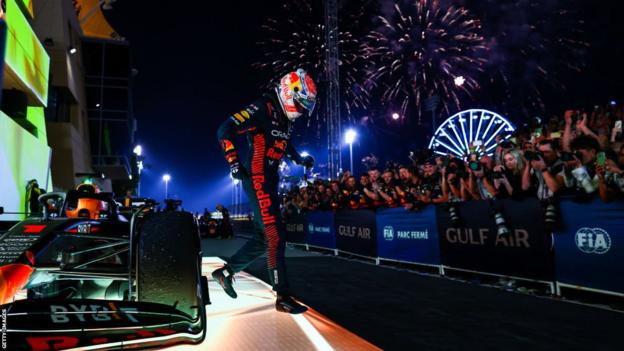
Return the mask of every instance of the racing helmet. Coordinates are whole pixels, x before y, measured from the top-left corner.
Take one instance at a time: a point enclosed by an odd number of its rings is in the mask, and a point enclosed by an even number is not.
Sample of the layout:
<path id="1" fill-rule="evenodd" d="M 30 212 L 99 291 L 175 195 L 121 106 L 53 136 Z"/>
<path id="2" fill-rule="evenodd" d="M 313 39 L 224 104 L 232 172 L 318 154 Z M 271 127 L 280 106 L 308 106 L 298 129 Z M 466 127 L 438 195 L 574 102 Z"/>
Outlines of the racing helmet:
<path id="1" fill-rule="evenodd" d="M 108 209 L 108 204 L 104 201 L 97 199 L 88 197 L 89 194 L 96 194 L 100 192 L 99 188 L 94 184 L 87 182 L 77 186 L 76 190 L 78 194 L 78 198 L 69 202 L 66 211 L 66 216 L 69 218 L 82 218 L 99 219 Z M 86 196 L 81 198 L 80 194 L 84 194 Z"/>
<path id="2" fill-rule="evenodd" d="M 279 102 L 285 114 L 290 121 L 294 121 L 298 118 L 306 111 L 309 115 L 313 111 L 316 101 L 316 97 L 317 93 L 316 86 L 311 76 L 301 68 L 282 77 L 276 90 Z"/>

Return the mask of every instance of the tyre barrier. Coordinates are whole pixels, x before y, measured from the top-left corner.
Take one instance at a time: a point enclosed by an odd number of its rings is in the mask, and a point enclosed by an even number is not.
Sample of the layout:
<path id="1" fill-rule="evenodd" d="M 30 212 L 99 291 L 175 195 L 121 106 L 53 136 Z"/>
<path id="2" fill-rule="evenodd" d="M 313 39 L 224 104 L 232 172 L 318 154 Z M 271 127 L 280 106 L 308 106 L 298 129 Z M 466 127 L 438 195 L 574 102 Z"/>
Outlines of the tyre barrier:
<path id="1" fill-rule="evenodd" d="M 561 214 L 558 227 L 552 235 L 544 229 L 544 208 L 537 199 L 530 198 L 522 200 L 484 200 L 452 204 L 460 219 L 451 218 L 448 205 L 429 206 L 417 212 L 407 211 L 401 208 L 365 210 L 314 211 L 290 217 L 286 222 L 287 242 L 363 257 L 377 261 L 395 261 L 438 268 L 441 275 L 450 269 L 538 282 L 550 285 L 553 292 L 560 293 L 560 287 L 579 289 L 624 296 L 624 266 L 624 200 L 605 204 L 598 199 L 588 202 L 579 203 L 570 198 L 561 199 L 559 205 Z M 501 229 L 501 217 L 505 227 Z"/>

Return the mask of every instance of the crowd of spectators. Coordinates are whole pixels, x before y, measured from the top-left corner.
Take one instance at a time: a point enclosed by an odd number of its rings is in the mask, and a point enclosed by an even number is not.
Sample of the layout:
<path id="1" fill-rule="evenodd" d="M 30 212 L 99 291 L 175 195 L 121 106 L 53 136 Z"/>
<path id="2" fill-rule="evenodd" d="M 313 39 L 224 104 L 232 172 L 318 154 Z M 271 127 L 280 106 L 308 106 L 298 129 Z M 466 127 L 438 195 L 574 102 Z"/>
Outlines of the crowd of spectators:
<path id="1" fill-rule="evenodd" d="M 512 137 L 497 136 L 495 152 L 489 155 L 484 152 L 483 146 L 471 145 L 469 153 L 463 156 L 430 154 L 429 150 L 411 153 L 409 163 L 399 164 L 389 161 L 384 169 L 373 166 L 365 173 L 355 175 L 348 171 L 343 172 L 339 179 L 327 181 L 317 179 L 303 187 L 295 187 L 285 194 L 282 205 L 285 217 L 308 210 L 335 210 L 340 208 L 367 209 L 402 207 L 408 210 L 418 210 L 429 204 L 451 203 L 471 200 L 536 197 L 542 202 L 546 211 L 553 210 L 558 196 L 570 195 L 586 199 L 597 197 L 608 203 L 624 194 L 624 136 L 622 132 L 623 107 L 611 103 L 606 106 L 595 106 L 591 112 L 572 110 L 565 111 L 562 117 L 554 116 L 546 121 L 536 117 L 516 131 Z"/>

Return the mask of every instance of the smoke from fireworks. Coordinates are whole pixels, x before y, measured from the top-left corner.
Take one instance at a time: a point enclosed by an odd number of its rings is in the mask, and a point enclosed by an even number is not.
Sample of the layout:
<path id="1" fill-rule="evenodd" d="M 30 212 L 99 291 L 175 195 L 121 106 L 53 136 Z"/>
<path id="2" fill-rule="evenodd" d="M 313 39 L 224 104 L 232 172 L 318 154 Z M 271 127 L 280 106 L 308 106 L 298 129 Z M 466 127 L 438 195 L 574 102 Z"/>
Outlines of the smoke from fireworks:
<path id="1" fill-rule="evenodd" d="M 372 1 L 340 1 L 339 36 L 341 102 L 350 122 L 354 115 L 372 120 L 377 116 L 389 116 L 388 109 L 403 116 L 417 115 L 419 122 L 422 112 L 438 97 L 437 111 L 447 114 L 459 109 L 466 98 L 506 112 L 511 116 L 527 116 L 532 113 L 544 111 L 544 98 L 555 99 L 566 89 L 562 78 L 582 69 L 584 55 L 588 45 L 582 41 L 583 23 L 574 19 L 575 0 L 564 2 L 556 0 L 414 0 Z M 271 84 L 288 72 L 300 67 L 308 69 L 322 82 L 325 56 L 325 39 L 322 0 L 288 0 L 275 18 L 267 20 L 262 28 L 266 39 L 258 43 L 264 58 L 253 66 L 271 75 Z M 371 4 L 379 4 L 378 17 L 370 16 Z M 319 103 L 323 104 L 325 88 L 320 87 Z M 322 118 L 322 106 L 318 106 L 316 120 Z"/>
<path id="2" fill-rule="evenodd" d="M 269 18 L 261 28 L 266 39 L 257 43 L 263 54 L 261 61 L 253 64 L 254 67 L 269 73 L 271 78 L 267 88 L 273 86 L 284 74 L 302 67 L 309 71 L 320 81 L 325 68 L 325 28 L 323 18 L 323 7 L 321 1 L 315 1 L 314 6 L 306 0 L 298 1 L 288 1 L 282 5 L 282 13 L 278 14 L 279 20 Z M 348 9 L 341 12 L 341 18 L 347 19 L 339 23 L 339 53 L 341 101 L 350 119 L 353 109 L 363 109 L 369 104 L 367 92 L 360 88 L 362 63 L 361 46 L 358 39 L 349 31 L 350 27 L 358 25 L 362 15 L 362 8 L 354 10 Z M 323 102 L 323 90 L 321 88 L 319 102 Z M 317 118 L 322 107 L 317 105 L 316 114 Z"/>
<path id="3" fill-rule="evenodd" d="M 535 112 L 543 112 L 546 108 L 543 100 L 545 93 L 550 92 L 556 97 L 561 97 L 566 88 L 562 78 L 572 72 L 580 72 L 584 65 L 584 57 L 588 44 L 582 40 L 584 23 L 575 19 L 576 1 L 530 0 L 467 0 L 468 5 L 483 20 L 483 29 L 488 41 L 487 46 L 491 54 L 486 67 L 486 79 L 482 81 L 489 84 L 484 89 L 484 99 L 515 115 L 529 116 Z"/>
<path id="4" fill-rule="evenodd" d="M 364 44 L 364 57 L 372 61 L 366 85 L 369 89 L 377 89 L 382 103 L 386 105 L 397 104 L 404 116 L 409 105 L 413 103 L 420 119 L 423 104 L 427 98 L 436 95 L 440 98 L 440 108 L 447 112 L 459 108 L 461 94 L 470 95 L 479 86 L 477 79 L 484 67 L 485 42 L 480 33 L 480 24 L 466 9 L 447 5 L 437 0 L 402 0 L 387 8 L 382 8 L 383 15 L 378 17 L 381 26 L 368 34 Z"/>

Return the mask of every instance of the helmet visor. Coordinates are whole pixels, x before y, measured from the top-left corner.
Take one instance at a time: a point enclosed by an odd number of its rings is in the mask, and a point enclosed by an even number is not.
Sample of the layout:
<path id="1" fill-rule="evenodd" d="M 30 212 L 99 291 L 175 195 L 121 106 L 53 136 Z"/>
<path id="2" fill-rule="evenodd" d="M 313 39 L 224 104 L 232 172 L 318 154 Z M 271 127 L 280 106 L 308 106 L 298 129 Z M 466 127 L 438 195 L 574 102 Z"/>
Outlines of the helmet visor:
<path id="1" fill-rule="evenodd" d="M 310 113 L 312 112 L 314 108 L 316 103 L 316 99 L 314 97 L 308 96 L 306 97 L 296 92 L 293 96 L 294 101 Z"/>

